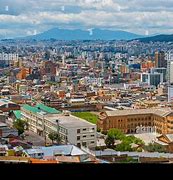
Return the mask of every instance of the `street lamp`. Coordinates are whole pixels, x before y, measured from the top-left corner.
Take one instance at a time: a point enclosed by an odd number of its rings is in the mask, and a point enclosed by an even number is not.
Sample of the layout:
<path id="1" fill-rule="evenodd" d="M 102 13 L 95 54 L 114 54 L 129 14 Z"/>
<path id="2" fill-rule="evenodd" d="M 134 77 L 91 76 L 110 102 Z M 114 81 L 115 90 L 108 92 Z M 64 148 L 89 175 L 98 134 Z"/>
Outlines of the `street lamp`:
<path id="1" fill-rule="evenodd" d="M 45 124 L 44 115 L 42 115 L 42 119 L 43 117 L 42 121 L 44 129 L 43 128 L 43 133 L 45 144 L 46 147 L 46 129 Z"/>

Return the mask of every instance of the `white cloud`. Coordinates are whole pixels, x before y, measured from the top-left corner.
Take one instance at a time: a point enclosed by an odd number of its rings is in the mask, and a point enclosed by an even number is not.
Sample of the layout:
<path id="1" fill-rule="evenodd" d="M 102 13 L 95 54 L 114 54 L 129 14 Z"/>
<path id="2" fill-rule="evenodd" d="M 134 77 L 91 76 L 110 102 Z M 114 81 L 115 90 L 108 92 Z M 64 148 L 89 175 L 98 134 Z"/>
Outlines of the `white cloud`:
<path id="1" fill-rule="evenodd" d="M 32 34 L 41 32 L 53 27 L 68 28 L 73 28 L 90 29 L 90 33 L 92 33 L 91 29 L 94 28 L 115 29 L 113 30 L 119 29 L 136 33 L 144 34 L 167 33 L 173 33 L 173 12 L 173 0 L 139 0 L 116 0 L 0 0 L 0 35 L 3 33 L 5 28 L 8 36 L 15 36 Z"/>

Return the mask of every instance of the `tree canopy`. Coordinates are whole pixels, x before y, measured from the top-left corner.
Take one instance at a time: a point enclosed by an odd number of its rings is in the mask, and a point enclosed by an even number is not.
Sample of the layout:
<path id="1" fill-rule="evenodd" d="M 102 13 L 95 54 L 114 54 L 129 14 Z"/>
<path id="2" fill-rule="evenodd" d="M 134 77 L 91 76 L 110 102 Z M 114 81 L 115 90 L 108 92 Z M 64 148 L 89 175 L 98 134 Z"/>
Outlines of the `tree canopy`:
<path id="1" fill-rule="evenodd" d="M 145 150 L 149 152 L 160 152 L 161 153 L 166 152 L 166 148 L 163 146 L 159 144 L 149 143 L 146 147 L 145 145 Z"/>
<path id="2" fill-rule="evenodd" d="M 55 140 L 59 145 L 61 142 L 61 138 L 59 134 L 54 132 L 53 132 L 48 135 L 49 139 L 53 140 L 52 141 L 52 144 Z"/>
<path id="3" fill-rule="evenodd" d="M 128 136 L 125 135 L 121 130 L 113 128 L 114 129 L 110 129 L 107 134 L 107 137 L 105 141 L 106 146 L 110 148 L 115 148 L 115 150 L 120 151 L 133 151 L 133 148 L 131 146 L 132 142 L 134 144 L 140 145 L 144 145 L 144 143 L 141 139 L 137 138 L 136 137 L 132 135 Z M 115 140 L 120 140 L 121 142 L 120 144 L 116 145 L 116 147 L 114 146 Z"/>
<path id="4" fill-rule="evenodd" d="M 17 120 L 13 122 L 13 127 L 18 130 L 18 134 L 21 135 L 25 130 L 25 128 L 27 124 L 27 122 L 23 120 L 17 119 Z"/>
<path id="5" fill-rule="evenodd" d="M 107 136 L 112 138 L 116 140 L 123 140 L 125 137 L 125 135 L 123 134 L 121 130 L 113 128 L 112 130 L 111 128 L 108 132 Z"/>

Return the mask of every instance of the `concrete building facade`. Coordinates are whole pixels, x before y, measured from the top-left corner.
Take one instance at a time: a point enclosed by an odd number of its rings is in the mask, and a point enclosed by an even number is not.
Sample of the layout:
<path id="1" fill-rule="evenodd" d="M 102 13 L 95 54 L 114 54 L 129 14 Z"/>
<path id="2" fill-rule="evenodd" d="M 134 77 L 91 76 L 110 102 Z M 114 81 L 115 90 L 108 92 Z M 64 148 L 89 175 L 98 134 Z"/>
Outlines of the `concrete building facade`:
<path id="1" fill-rule="evenodd" d="M 38 134 L 46 139 L 51 132 L 59 133 L 60 137 L 61 137 L 62 143 L 66 144 L 68 143 L 76 145 L 79 147 L 82 146 L 86 146 L 92 148 L 96 146 L 96 132 L 97 130 L 96 125 L 90 123 L 82 119 L 76 117 L 66 112 L 61 114 L 62 113 L 56 112 L 57 111 L 53 108 L 52 108 L 47 107 L 47 111 L 40 108 L 41 109 L 37 108 L 41 106 L 33 107 L 26 105 L 21 108 L 21 110 L 22 118 L 26 120 L 28 122 L 28 126 L 29 130 L 34 132 Z M 55 110 L 51 112 L 51 108 Z M 45 108 L 46 106 L 41 105 Z"/>

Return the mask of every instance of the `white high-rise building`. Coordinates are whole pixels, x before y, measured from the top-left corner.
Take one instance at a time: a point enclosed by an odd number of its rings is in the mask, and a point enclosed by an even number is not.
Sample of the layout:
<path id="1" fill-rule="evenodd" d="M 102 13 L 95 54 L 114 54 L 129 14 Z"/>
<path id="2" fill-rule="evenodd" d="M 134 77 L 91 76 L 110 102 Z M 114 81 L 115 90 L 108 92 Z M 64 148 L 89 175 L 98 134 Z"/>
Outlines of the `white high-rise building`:
<path id="1" fill-rule="evenodd" d="M 171 50 L 166 53 L 167 67 L 167 75 L 168 83 L 171 84 L 173 83 L 173 50 Z"/>

